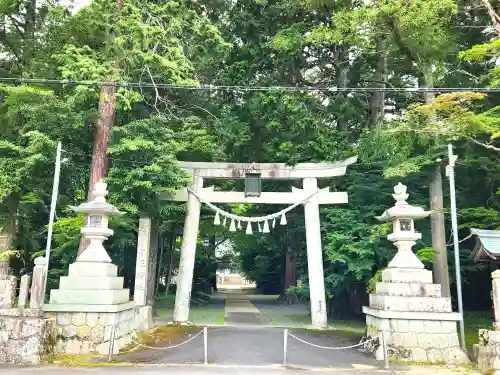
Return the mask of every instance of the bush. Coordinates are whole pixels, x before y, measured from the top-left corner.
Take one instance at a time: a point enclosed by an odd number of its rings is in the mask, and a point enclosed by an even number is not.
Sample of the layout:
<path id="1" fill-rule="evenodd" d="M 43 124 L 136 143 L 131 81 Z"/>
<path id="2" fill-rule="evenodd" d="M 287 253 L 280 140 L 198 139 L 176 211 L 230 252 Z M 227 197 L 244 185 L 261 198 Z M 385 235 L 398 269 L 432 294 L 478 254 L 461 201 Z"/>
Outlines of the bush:
<path id="1" fill-rule="evenodd" d="M 304 284 L 301 286 L 292 286 L 288 287 L 287 292 L 290 293 L 295 293 L 299 299 L 304 300 L 309 300 L 310 296 L 309 295 L 309 288 L 308 284 Z"/>

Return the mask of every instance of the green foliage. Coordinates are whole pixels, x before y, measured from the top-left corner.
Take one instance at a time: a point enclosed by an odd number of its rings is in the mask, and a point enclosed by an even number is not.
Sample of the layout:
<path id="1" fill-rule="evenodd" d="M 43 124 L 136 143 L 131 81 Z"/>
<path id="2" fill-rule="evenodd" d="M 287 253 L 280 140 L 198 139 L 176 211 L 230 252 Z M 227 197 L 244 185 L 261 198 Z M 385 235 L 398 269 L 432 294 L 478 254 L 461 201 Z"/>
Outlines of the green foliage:
<path id="1" fill-rule="evenodd" d="M 436 250 L 431 247 L 425 247 L 427 248 L 422 248 L 418 250 L 417 250 L 416 254 L 420 261 L 425 265 L 429 267 L 431 267 L 436 261 Z"/>
<path id="2" fill-rule="evenodd" d="M 19 250 L 5 250 L 0 253 L 0 261 L 8 261 L 12 258 L 15 257 L 20 258 L 22 254 L 21 253 Z"/>
<path id="3" fill-rule="evenodd" d="M 308 284 L 303 284 L 299 286 L 291 286 L 287 288 L 287 292 L 296 294 L 298 298 L 305 301 L 309 300 L 310 293 Z"/>
<path id="4" fill-rule="evenodd" d="M 161 199 L 189 182 L 189 177 L 178 167 L 177 160 L 289 163 L 337 161 L 358 153 L 359 163 L 348 168 L 346 177 L 319 182 L 321 188 L 348 192 L 349 204 L 321 207 L 323 253 L 326 289 L 331 316 L 358 315 L 367 295 L 396 250 L 385 238 L 391 227 L 373 219 L 393 204 L 392 186 L 400 180 L 409 186 L 411 203 L 428 208 L 428 174 L 446 154 L 446 144 L 452 141 L 459 156 L 456 167 L 460 236 L 465 238 L 470 227 L 500 229 L 499 96 L 462 91 L 424 98 L 415 92 L 385 92 L 381 106 L 388 114 L 381 123 L 374 124 L 370 112 L 377 106 L 372 90 L 352 92 L 282 90 L 280 86 L 354 87 L 358 88 L 431 86 L 444 87 L 499 86 L 498 43 L 479 28 L 455 27 L 489 23 L 489 15 L 482 9 L 469 10 L 470 1 L 406 0 L 379 0 L 370 2 L 293 0 L 282 1 L 244 0 L 236 2 L 151 1 L 127 0 L 120 2 L 94 0 L 74 14 L 49 2 L 30 9 L 30 2 L 0 1 L 0 13 L 8 21 L 0 34 L 0 76 L 47 78 L 65 82 L 61 85 L 0 86 L 0 223 L 15 239 L 10 247 L 22 256 L 11 261 L 15 274 L 30 268 L 33 258 L 44 253 L 56 144 L 61 141 L 64 149 L 48 289 L 54 287 L 76 255 L 83 220 L 68 208 L 86 199 L 93 134 L 99 100 L 98 85 L 74 86 L 72 80 L 139 82 L 144 84 L 274 86 L 274 90 L 193 90 L 122 86 L 117 91 L 117 108 L 108 151 L 110 200 L 128 214 L 109 222 L 115 234 L 105 245 L 128 286 L 133 286 L 138 217 L 145 214 L 159 221 L 164 245 L 174 242 L 174 270 L 178 263 L 184 207 Z M 212 226 L 213 213 L 202 209 L 200 233 L 195 269 L 195 288 L 205 289 L 217 266 L 215 251 L 218 241 L 229 241 L 237 254 L 222 260 L 236 263 L 264 292 L 283 293 L 286 254 L 295 254 L 297 276 L 306 283 L 293 291 L 307 299 L 307 264 L 303 210 L 299 208 L 288 215 L 289 226 L 275 228 L 270 234 L 249 236 Z M 460 243 L 463 278 L 486 294 L 490 283 L 479 278 L 482 269 L 468 259 L 473 242 Z M 428 268 L 434 263 L 428 219 L 417 224 L 424 237 L 414 249 Z M 229 205 L 224 208 L 250 217 L 280 210 L 283 206 Z M 290 191 L 290 182 L 264 181 L 265 191 Z M 216 188 L 242 191 L 241 181 L 216 181 Z M 169 268 L 170 257 L 163 257 L 162 272 Z"/>
<path id="5" fill-rule="evenodd" d="M 376 291 L 376 286 L 377 282 L 381 282 L 382 280 L 382 273 L 384 270 L 385 269 L 380 269 L 375 272 L 375 274 L 368 280 L 367 284 L 366 291 L 368 294 L 374 294 Z"/>

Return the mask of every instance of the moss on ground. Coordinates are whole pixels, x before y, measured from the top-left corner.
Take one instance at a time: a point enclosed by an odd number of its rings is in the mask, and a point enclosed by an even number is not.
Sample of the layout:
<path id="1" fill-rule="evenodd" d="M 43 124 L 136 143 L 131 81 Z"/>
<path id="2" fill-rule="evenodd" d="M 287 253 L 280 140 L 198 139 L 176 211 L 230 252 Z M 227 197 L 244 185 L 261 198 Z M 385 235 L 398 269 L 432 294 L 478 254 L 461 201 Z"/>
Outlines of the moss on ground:
<path id="1" fill-rule="evenodd" d="M 127 350 L 121 350 L 119 355 L 114 355 L 112 361 L 107 361 L 107 355 L 101 355 L 96 353 L 84 354 L 60 354 L 55 356 L 49 363 L 66 367 L 102 367 L 109 366 L 128 365 L 147 362 L 150 358 L 146 356 L 137 355 L 147 349 L 132 344 Z M 199 332 L 201 328 L 196 326 L 167 325 L 169 326 L 156 327 L 150 330 L 138 333 L 137 341 L 141 344 L 149 346 L 154 346 L 167 345 L 187 335 Z"/>
<path id="2" fill-rule="evenodd" d="M 154 328 L 150 330 L 138 333 L 138 342 L 144 345 L 153 346 L 163 344 L 168 344 L 175 340 L 187 335 L 194 333 L 198 333 L 200 331 L 200 327 L 196 326 L 168 325 Z"/>
<path id="3" fill-rule="evenodd" d="M 105 361 L 96 361 L 96 359 L 101 359 L 105 357 L 99 354 L 91 353 L 93 354 L 60 354 L 55 356 L 49 363 L 65 367 L 91 367 L 114 366 L 124 362 L 114 360 L 109 362 Z"/>

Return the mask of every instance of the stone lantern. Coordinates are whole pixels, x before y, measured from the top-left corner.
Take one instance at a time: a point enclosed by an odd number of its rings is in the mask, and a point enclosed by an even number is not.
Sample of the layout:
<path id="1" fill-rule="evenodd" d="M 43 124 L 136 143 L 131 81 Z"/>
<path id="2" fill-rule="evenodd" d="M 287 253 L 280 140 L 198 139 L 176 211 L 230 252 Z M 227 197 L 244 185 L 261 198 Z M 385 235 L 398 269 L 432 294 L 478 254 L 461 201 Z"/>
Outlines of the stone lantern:
<path id="1" fill-rule="evenodd" d="M 414 229 L 414 220 L 425 218 L 432 213 L 407 203 L 408 195 L 406 186 L 400 183 L 394 187 L 395 205 L 376 218 L 381 221 L 393 221 L 393 232 L 386 237 L 397 247 L 398 251 L 385 270 L 381 271 L 381 281 L 376 283 L 375 293 L 369 295 L 369 306 L 364 306 L 363 311 L 366 315 L 366 338 L 382 338 L 382 332 L 385 332 L 389 355 L 396 360 L 409 361 L 445 362 L 456 364 L 469 362 L 467 356 L 458 344 L 457 323 L 460 319 L 460 314 L 452 312 L 451 298 L 442 296 L 440 284 L 433 284 L 432 272 L 425 269 L 423 264 L 411 250 L 421 235 Z M 366 343 L 366 349 L 373 352 L 377 359 L 382 359 L 383 355 L 382 346 L 371 342 Z"/>
<path id="2" fill-rule="evenodd" d="M 87 221 L 86 226 L 81 229 L 81 233 L 90 241 L 84 252 L 78 257 L 77 261 L 82 262 L 90 262 L 111 263 L 111 259 L 104 248 L 103 243 L 108 237 L 113 235 L 113 230 L 108 228 L 108 220 L 109 216 L 115 216 L 124 215 L 114 205 L 107 203 L 105 198 L 108 193 L 107 188 L 107 184 L 101 180 L 95 184 L 93 192 L 94 199 L 88 202 L 83 203 L 73 209 L 79 213 L 83 213 L 87 215 Z"/>
<path id="3" fill-rule="evenodd" d="M 100 181 L 94 185 L 93 197 L 91 201 L 84 203 L 73 209 L 77 212 L 86 214 L 87 220 L 81 232 L 90 241 L 85 250 L 69 267 L 68 276 L 61 276 L 58 289 L 52 289 L 50 293 L 50 303 L 44 307 L 45 313 L 56 318 L 56 329 L 60 332 L 56 346 L 57 352 L 61 353 L 82 354 L 94 352 L 105 354 L 109 353 L 112 337 L 114 337 L 113 349 L 115 353 L 131 343 L 133 330 L 141 321 L 140 311 L 135 309 L 135 304 L 130 299 L 129 289 L 123 288 L 124 281 L 122 277 L 118 276 L 118 268 L 113 263 L 102 244 L 114 232 L 108 228 L 108 217 L 122 214 L 117 208 L 106 202 L 107 186 L 104 182 Z M 114 335 L 110 334 L 114 330 Z"/>
<path id="4" fill-rule="evenodd" d="M 432 212 L 426 211 L 419 207 L 413 206 L 406 202 L 409 196 L 406 185 L 399 183 L 394 188 L 394 192 L 393 196 L 396 201 L 395 205 L 376 218 L 381 221 L 393 221 L 393 232 L 386 237 L 398 248 L 398 252 L 389 264 L 387 268 L 401 268 L 422 269 L 425 267 L 412 251 L 412 248 L 415 244 L 417 240 L 421 239 L 422 235 L 414 230 L 414 220 L 428 217 Z"/>

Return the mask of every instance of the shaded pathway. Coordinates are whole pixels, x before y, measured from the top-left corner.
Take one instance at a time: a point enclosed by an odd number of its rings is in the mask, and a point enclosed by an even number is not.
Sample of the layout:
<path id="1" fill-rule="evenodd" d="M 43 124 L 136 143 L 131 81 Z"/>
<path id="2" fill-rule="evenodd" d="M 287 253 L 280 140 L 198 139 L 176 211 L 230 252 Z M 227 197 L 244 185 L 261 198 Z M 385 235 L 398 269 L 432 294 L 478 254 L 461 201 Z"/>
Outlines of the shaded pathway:
<path id="1" fill-rule="evenodd" d="M 268 321 L 258 308 L 253 305 L 249 300 L 249 297 L 241 293 L 226 293 L 225 320 L 225 325 L 236 326 L 265 326 L 270 325 Z"/>

